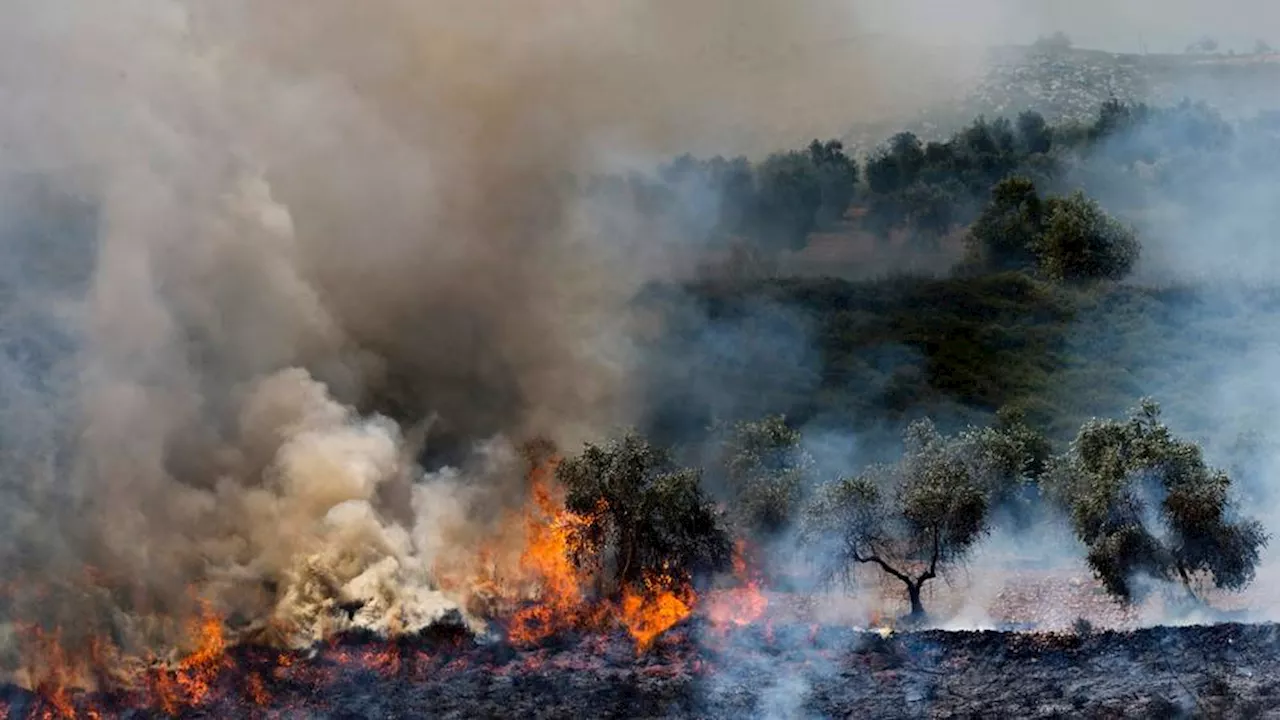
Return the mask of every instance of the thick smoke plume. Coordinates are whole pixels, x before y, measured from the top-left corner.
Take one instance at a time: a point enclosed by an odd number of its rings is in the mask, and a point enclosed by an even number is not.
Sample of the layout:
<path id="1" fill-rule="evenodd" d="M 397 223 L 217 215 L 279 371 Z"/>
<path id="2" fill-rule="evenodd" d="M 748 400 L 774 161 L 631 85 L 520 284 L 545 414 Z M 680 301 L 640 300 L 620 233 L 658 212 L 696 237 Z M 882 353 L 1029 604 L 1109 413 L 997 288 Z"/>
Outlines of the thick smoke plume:
<path id="1" fill-rule="evenodd" d="M 578 190 L 589 175 L 678 150 L 747 150 L 836 132 L 853 117 L 843 98 L 877 98 L 876 65 L 786 52 L 849 20 L 835 4 L 811 13 L 770 2 L 537 2 L 246 2 L 10 0 L 0 44 L 6 261 L 3 373 L 6 490 L 3 552 L 11 570 L 8 620 L 59 627 L 70 644 L 103 634 L 130 653 L 171 647 L 201 601 L 246 629 L 283 642 L 303 642 L 351 623 L 383 630 L 412 629 L 455 607 L 473 606 L 467 562 L 481 538 L 493 543 L 491 562 L 510 565 L 511 503 L 522 501 L 523 465 L 506 440 L 544 434 L 569 445 L 631 419 L 628 301 L 639 285 L 687 262 L 691 249 L 624 208 L 588 202 Z M 423 462 L 459 466 L 422 477 Z"/>
<path id="2" fill-rule="evenodd" d="M 630 301 L 639 287 L 694 266 L 700 248 L 633 207 L 582 192 L 592 175 L 648 164 L 674 153 L 757 153 L 838 135 L 859 120 L 881 119 L 976 70 L 970 62 L 903 56 L 859 35 L 864 21 L 888 11 L 871 2 L 740 0 L 522 0 L 233 0 L 198 4 L 179 0 L 8 0 L 0 42 L 0 463 L 0 559 L 7 563 L 4 650 L 16 650 L 32 624 L 59 628 L 68 646 L 103 637 L 129 653 L 165 652 L 184 639 L 186 622 L 207 602 L 238 632 L 294 645 L 354 625 L 385 631 L 413 630 L 456 608 L 477 621 L 492 582 L 524 584 L 519 568 L 526 467 L 514 444 L 538 434 L 568 447 L 631 421 L 648 406 L 632 379 L 641 359 Z"/>

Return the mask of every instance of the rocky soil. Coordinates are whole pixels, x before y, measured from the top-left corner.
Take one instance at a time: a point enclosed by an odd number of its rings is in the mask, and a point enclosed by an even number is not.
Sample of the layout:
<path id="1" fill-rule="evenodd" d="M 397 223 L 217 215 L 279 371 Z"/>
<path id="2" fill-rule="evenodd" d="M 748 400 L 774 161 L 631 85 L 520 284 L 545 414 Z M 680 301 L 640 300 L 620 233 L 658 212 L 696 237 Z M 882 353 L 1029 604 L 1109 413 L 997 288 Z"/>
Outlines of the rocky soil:
<path id="1" fill-rule="evenodd" d="M 402 718 L 417 717 L 466 718 L 638 718 L 981 718 L 1280 717 L 1280 633 L 1275 625 L 1223 625 L 1083 634 L 930 631 L 894 634 L 799 626 L 747 628 L 724 637 L 693 622 L 668 635 L 648 652 L 637 655 L 625 635 L 565 637 L 532 651 L 464 637 L 420 638 L 390 644 L 371 638 L 342 638 L 310 653 L 286 656 L 249 649 L 239 649 L 204 703 L 175 712 L 180 717 Z M 74 697 L 79 716 L 148 718 L 166 716 L 140 696 Z M 3 694 L 11 717 L 39 717 L 51 707 L 35 695 L 9 687 Z"/>
<path id="2" fill-rule="evenodd" d="M 1052 122 L 1093 120 L 1101 103 L 1112 97 L 1164 107 L 1186 100 L 1206 102 L 1228 117 L 1252 117 L 1262 112 L 1280 110 L 1280 98 L 1273 90 L 1280 82 L 1280 54 L 1256 55 L 1148 55 L 1113 53 L 1078 49 L 1048 52 L 1026 47 L 1007 47 L 990 50 L 983 71 L 971 86 L 959 90 L 952 96 L 920 111 L 917 116 L 852 128 L 844 139 L 850 146 L 863 150 L 873 148 L 904 127 L 927 139 L 943 139 L 978 116 L 1012 118 L 1024 110 L 1037 110 Z"/>

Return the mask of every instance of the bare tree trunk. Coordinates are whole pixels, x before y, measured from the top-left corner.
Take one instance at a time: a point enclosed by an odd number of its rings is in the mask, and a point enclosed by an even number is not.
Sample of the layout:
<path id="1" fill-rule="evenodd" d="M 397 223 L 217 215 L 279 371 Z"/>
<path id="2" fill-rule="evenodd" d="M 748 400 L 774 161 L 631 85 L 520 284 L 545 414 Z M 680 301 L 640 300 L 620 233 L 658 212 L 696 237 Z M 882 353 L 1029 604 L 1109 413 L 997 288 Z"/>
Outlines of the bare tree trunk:
<path id="1" fill-rule="evenodd" d="M 916 583 L 908 581 L 906 583 L 911 609 L 909 617 L 912 619 L 920 619 L 924 617 L 926 613 L 921 599 L 922 583 Z"/>
<path id="2" fill-rule="evenodd" d="M 1193 589 L 1192 580 L 1189 574 L 1182 563 L 1177 563 L 1176 568 L 1182 582 L 1187 598 L 1190 602 L 1198 604 L 1202 602 Z"/>

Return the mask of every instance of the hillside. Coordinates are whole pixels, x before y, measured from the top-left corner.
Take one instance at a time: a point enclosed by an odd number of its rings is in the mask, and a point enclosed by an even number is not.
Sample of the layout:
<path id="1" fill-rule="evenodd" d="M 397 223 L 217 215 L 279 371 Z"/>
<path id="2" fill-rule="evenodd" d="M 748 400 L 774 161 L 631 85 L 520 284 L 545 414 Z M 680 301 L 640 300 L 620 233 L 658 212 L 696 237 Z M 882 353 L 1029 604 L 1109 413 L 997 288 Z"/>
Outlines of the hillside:
<path id="1" fill-rule="evenodd" d="M 1280 100 L 1273 91 L 1280 82 L 1280 55 L 1150 55 L 1115 53 L 1075 48 L 1049 52 L 1024 45 L 990 49 L 978 80 L 954 97 L 944 97 L 910 117 L 894 122 L 862 125 L 851 128 L 844 138 L 850 146 L 869 150 L 902 128 L 928 139 L 942 139 L 978 116 L 1013 116 L 1025 110 L 1037 110 L 1052 122 L 1089 121 L 1099 105 L 1111 97 L 1160 106 L 1176 104 L 1184 99 L 1206 102 L 1231 117 L 1246 117 L 1265 111 L 1280 110 Z"/>
<path id="2" fill-rule="evenodd" d="M 1080 290 L 1039 281 L 1017 272 L 987 276 L 942 278 L 899 276 L 861 282 L 826 278 L 764 280 L 735 286 L 705 285 L 681 295 L 672 332 L 655 352 L 669 363 L 655 365 L 651 381 L 655 397 L 674 381 L 664 373 L 678 369 L 685 379 L 678 387 L 702 388 L 709 405 L 731 415 L 782 411 L 796 423 L 892 434 L 909 419 L 928 415 L 947 425 L 982 422 L 1003 407 L 1018 408 L 1059 442 L 1066 442 L 1085 418 L 1116 414 L 1145 394 L 1157 394 L 1180 426 L 1200 437 L 1226 442 L 1225 429 L 1243 430 L 1240 419 L 1265 410 L 1258 395 L 1254 406 L 1236 406 L 1234 424 L 1226 427 L 1216 399 L 1236 366 L 1221 364 L 1227 348 L 1237 358 L 1263 351 L 1273 323 L 1270 310 L 1280 307 L 1280 289 L 1255 290 L 1244 297 L 1226 288 L 1109 286 Z M 692 398 L 681 394 L 657 414 L 669 420 L 683 413 L 682 428 L 704 426 L 710 417 L 687 417 Z M 713 339 L 737 345 L 731 364 Z M 797 356 L 783 345 L 813 346 L 814 353 Z M 688 311 L 690 296 L 698 312 Z"/>

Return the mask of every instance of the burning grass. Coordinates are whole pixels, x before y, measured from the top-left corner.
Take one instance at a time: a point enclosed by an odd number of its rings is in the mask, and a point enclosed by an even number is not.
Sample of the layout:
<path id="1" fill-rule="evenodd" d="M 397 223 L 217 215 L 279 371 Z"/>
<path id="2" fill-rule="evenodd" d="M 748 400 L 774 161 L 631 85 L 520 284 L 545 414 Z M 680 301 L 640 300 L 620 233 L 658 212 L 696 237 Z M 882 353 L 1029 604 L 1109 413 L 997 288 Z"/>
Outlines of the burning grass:
<path id="1" fill-rule="evenodd" d="M 1280 642 L 1276 627 L 1228 625 L 1102 633 L 1086 638 L 1050 634 L 934 631 L 888 635 L 798 624 L 734 626 L 712 644 L 710 622 L 696 613 L 656 639 L 642 654 L 635 653 L 635 640 L 625 631 L 556 633 L 534 648 L 471 636 L 462 625 L 438 626 L 429 632 L 390 640 L 365 633 L 342 634 L 309 649 L 283 652 L 259 646 L 228 646 L 210 675 L 200 676 L 206 691 L 166 708 L 155 691 L 33 693 L 11 687 L 0 689 L 0 716 L 12 718 L 203 717 L 484 717 L 497 715 L 550 717 L 619 716 L 741 718 L 773 712 L 796 717 L 1000 716 L 1021 717 L 1215 716 L 1241 717 L 1280 707 Z"/>
<path id="2" fill-rule="evenodd" d="M 509 538 L 498 537 L 475 550 L 479 559 L 470 575 L 438 574 L 473 597 L 484 597 L 488 625 L 497 638 L 485 662 L 501 674 L 538 672 L 543 667 L 597 669 L 634 661 L 637 656 L 667 657 L 658 641 L 693 617 L 720 633 L 750 625 L 767 607 L 757 574 L 748 565 L 744 545 L 738 544 L 730 587 L 699 594 L 690 575 L 669 566 L 645 569 L 637 581 L 603 571 L 598 536 L 586 530 L 609 510 L 605 499 L 596 503 L 592 513 L 576 512 L 568 508 L 565 489 L 556 478 L 557 459 L 553 454 L 532 465 L 529 494 L 517 526 L 523 530 L 523 548 L 514 567 L 490 561 Z M 453 650 L 473 644 L 472 629 L 458 616 L 437 626 L 431 639 L 364 638 L 357 642 L 349 632 L 310 652 L 273 650 L 260 644 L 270 634 L 236 634 L 210 604 L 198 600 L 198 613 L 187 624 L 188 651 L 167 662 L 155 656 L 129 657 L 105 637 L 92 637 L 87 654 L 64 642 L 60 631 L 35 625 L 25 628 L 26 685 L 38 699 L 28 709 L 46 717 L 93 717 L 113 708 L 148 708 L 173 716 L 229 702 L 268 707 L 280 696 L 280 687 L 332 683 L 343 668 L 357 668 L 383 676 L 419 678 L 462 671 L 472 661 L 466 652 L 440 652 L 441 642 Z M 596 651 L 566 658 L 548 652 L 567 641 L 586 647 L 597 641 Z M 618 637 L 630 638 L 628 658 L 617 657 Z M 663 662 L 653 666 L 666 673 L 671 664 Z"/>

